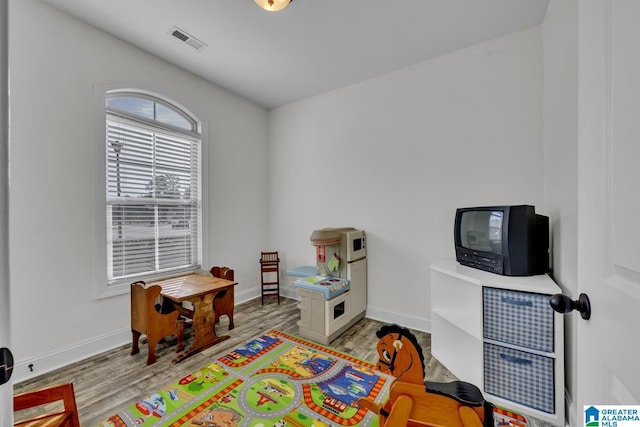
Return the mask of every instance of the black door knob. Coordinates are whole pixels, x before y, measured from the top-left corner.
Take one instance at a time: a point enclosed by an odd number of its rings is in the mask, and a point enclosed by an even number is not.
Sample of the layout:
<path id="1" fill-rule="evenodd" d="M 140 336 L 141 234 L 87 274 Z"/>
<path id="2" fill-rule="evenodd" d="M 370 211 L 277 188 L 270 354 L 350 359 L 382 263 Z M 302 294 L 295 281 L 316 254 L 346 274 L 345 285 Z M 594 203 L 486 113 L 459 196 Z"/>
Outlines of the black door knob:
<path id="1" fill-rule="evenodd" d="M 4 384 L 9 381 L 10 378 L 13 371 L 14 363 L 13 355 L 9 349 L 4 347 L 0 349 L 0 385 Z"/>
<path id="2" fill-rule="evenodd" d="M 579 295 L 578 300 L 571 300 L 568 296 L 560 294 L 551 295 L 549 302 L 552 308 L 557 312 L 565 314 L 575 310 L 579 311 L 583 319 L 588 320 L 591 314 L 591 307 L 589 297 L 583 293 Z"/>

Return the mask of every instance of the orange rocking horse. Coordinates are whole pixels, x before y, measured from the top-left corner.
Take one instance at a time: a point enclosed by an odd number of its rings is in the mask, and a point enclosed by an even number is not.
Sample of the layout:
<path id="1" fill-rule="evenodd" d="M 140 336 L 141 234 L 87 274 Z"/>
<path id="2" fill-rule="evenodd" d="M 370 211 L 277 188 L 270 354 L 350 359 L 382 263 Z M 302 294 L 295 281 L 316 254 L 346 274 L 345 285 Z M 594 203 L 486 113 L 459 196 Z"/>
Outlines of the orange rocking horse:
<path id="1" fill-rule="evenodd" d="M 424 382 L 424 356 L 415 336 L 408 329 L 395 325 L 384 325 L 376 334 L 379 339 L 377 349 L 379 355 L 378 370 L 393 375 L 396 379 L 391 387 L 389 399 L 385 404 L 378 404 L 369 399 L 361 398 L 357 404 L 379 415 L 381 427 L 416 426 L 449 427 L 486 427 L 493 426 L 493 405 L 485 400 L 480 390 L 472 384 L 460 381 L 446 383 Z"/>

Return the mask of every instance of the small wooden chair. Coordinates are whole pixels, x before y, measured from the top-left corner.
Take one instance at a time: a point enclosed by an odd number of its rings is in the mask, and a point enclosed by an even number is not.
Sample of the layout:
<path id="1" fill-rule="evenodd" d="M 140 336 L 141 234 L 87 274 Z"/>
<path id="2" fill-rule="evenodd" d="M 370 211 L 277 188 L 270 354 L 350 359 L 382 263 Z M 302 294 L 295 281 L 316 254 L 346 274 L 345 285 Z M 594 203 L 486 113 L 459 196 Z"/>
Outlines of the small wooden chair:
<path id="1" fill-rule="evenodd" d="M 278 303 L 280 305 L 279 282 L 279 259 L 277 251 L 269 252 L 265 252 L 261 252 L 261 257 L 259 261 L 261 266 L 261 290 L 262 298 L 261 303 L 264 304 L 264 299 L 265 295 L 277 295 Z M 265 275 L 273 274 L 275 272 L 275 280 L 265 280 Z"/>
<path id="2" fill-rule="evenodd" d="M 226 315 L 229 319 L 229 330 L 233 329 L 234 327 L 233 315 L 235 303 L 234 298 L 234 287 L 229 287 L 228 289 L 217 294 L 214 298 L 213 303 L 215 315 L 215 319 L 214 323 L 218 323 L 221 316 Z M 215 266 L 210 269 L 212 276 L 229 280 L 234 281 L 234 270 L 228 267 L 221 267 Z"/>
<path id="3" fill-rule="evenodd" d="M 54 427 L 80 427 L 78 412 L 75 399 L 74 389 L 72 383 L 65 383 L 15 395 L 13 399 L 14 412 L 16 412 L 38 407 L 55 402 L 62 402 L 63 409 L 61 410 L 45 413 L 34 418 L 18 420 L 14 422 L 14 426 L 25 427 L 47 426 Z"/>
<path id="4" fill-rule="evenodd" d="M 132 346 L 131 355 L 139 353 L 139 339 L 142 334 L 146 334 L 148 343 L 148 351 L 147 366 L 156 362 L 155 351 L 156 346 L 161 339 L 170 335 L 176 335 L 178 339 L 178 349 L 183 348 L 183 339 L 184 321 L 178 321 L 179 312 L 175 310 L 165 314 L 156 309 L 155 303 L 161 292 L 161 287 L 158 285 L 147 286 L 144 281 L 139 281 L 131 284 L 131 316 Z"/>

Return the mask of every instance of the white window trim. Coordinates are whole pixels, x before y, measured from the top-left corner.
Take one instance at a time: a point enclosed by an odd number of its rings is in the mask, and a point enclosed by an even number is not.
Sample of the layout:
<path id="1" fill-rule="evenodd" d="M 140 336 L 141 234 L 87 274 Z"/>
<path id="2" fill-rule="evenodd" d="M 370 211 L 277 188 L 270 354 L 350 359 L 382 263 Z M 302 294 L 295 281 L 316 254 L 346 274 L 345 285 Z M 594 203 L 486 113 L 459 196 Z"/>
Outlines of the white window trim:
<path id="1" fill-rule="evenodd" d="M 93 230 L 94 234 L 93 255 L 93 290 L 95 300 L 130 293 L 130 282 L 126 281 L 109 285 L 107 277 L 107 256 L 106 203 L 105 193 L 106 189 L 106 152 L 105 148 L 106 134 L 106 93 L 113 90 L 119 90 L 143 93 L 162 99 L 199 118 L 205 117 L 196 111 L 186 108 L 179 102 L 180 96 L 172 93 L 165 89 L 157 90 L 144 84 L 120 84 L 116 85 L 94 85 L 94 115 L 92 146 L 93 173 L 92 177 L 93 201 Z M 202 237 L 199 260 L 201 265 L 208 260 L 209 234 L 208 219 L 209 215 L 208 190 L 208 126 L 206 121 L 201 121 L 200 125 L 201 143 L 201 209 Z M 169 276 L 159 274 L 155 275 L 147 275 L 137 279 L 148 281 L 164 278 Z M 172 271 L 170 276 L 193 271 L 189 269 Z M 171 97 L 170 101 L 167 96 Z"/>

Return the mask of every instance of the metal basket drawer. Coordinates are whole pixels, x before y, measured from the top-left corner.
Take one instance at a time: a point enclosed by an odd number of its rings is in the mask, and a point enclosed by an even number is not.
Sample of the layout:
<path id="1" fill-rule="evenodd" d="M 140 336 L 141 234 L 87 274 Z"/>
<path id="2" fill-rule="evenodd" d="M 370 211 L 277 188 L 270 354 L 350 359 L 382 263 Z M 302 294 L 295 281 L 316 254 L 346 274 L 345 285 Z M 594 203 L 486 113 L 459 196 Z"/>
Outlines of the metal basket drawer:
<path id="1" fill-rule="evenodd" d="M 545 352 L 554 352 L 554 313 L 549 304 L 549 295 L 483 287 L 483 334 L 485 338 Z"/>
<path id="2" fill-rule="evenodd" d="M 496 345 L 484 342 L 484 389 L 486 393 L 548 413 L 555 413 L 554 378 L 554 359 Z"/>

